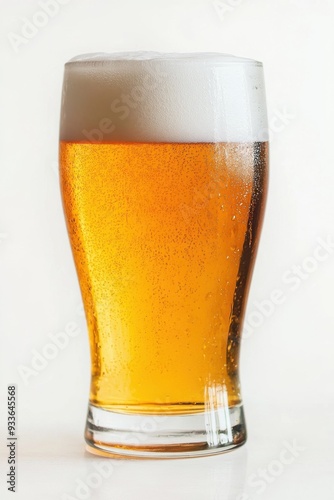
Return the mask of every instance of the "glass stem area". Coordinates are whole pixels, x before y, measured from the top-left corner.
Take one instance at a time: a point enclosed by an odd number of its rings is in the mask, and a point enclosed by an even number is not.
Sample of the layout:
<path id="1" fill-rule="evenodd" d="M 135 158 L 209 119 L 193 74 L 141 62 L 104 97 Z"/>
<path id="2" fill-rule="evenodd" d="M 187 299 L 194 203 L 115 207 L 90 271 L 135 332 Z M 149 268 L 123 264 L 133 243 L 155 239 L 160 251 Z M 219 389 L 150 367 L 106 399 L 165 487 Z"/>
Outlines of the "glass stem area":
<path id="1" fill-rule="evenodd" d="M 106 454 L 143 458 L 184 458 L 217 454 L 241 445 L 246 441 L 246 430 L 243 409 L 242 405 L 212 409 L 199 413 L 175 415 L 149 414 L 124 414 L 103 409 L 89 404 L 85 436 L 89 451 L 102 455 Z"/>

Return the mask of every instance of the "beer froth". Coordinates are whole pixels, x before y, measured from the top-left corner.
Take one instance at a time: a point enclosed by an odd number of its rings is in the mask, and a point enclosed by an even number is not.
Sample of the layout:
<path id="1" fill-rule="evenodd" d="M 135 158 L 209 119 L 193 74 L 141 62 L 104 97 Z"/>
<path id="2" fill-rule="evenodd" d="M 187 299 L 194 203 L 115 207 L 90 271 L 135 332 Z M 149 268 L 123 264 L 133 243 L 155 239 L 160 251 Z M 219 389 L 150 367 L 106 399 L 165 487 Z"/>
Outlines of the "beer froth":
<path id="1" fill-rule="evenodd" d="M 113 54 L 88 54 L 77 57 L 68 62 L 65 67 L 60 135 L 61 140 L 80 142 L 139 142 L 150 143 L 159 142 L 172 143 L 259 142 L 264 140 L 267 123 L 262 64 L 256 61 L 217 53 L 187 54 L 166 54 L 140 52 Z"/>

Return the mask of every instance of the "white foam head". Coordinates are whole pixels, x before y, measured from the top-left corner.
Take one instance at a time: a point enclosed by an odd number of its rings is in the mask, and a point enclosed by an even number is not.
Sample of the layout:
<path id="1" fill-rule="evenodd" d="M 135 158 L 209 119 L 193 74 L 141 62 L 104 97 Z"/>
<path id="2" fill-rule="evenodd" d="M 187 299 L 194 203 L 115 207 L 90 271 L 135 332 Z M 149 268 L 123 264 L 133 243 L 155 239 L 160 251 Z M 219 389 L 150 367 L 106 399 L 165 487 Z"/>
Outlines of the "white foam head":
<path id="1" fill-rule="evenodd" d="M 141 142 L 252 142 L 265 140 L 268 129 L 262 64 L 256 61 L 218 53 L 180 54 L 138 53 L 90 54 L 79 56 L 69 61 L 65 66 L 60 133 L 61 140 L 74 141 Z"/>

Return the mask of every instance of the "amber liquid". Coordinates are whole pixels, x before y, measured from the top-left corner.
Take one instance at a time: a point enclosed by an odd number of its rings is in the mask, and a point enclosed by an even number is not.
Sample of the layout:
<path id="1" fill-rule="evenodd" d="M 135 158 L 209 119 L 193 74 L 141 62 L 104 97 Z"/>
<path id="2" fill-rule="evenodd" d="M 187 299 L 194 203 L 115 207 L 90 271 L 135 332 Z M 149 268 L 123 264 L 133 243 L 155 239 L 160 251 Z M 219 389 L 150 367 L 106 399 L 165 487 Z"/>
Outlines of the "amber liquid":
<path id="1" fill-rule="evenodd" d="M 62 142 L 60 150 L 62 194 L 67 225 L 85 308 L 89 332 L 92 364 L 91 403 L 107 409 L 131 412 L 190 412 L 204 409 L 210 394 L 222 394 L 229 407 L 240 403 L 238 372 L 240 333 L 262 216 L 266 187 L 267 143 L 120 144 L 106 143 L 101 144 Z"/>

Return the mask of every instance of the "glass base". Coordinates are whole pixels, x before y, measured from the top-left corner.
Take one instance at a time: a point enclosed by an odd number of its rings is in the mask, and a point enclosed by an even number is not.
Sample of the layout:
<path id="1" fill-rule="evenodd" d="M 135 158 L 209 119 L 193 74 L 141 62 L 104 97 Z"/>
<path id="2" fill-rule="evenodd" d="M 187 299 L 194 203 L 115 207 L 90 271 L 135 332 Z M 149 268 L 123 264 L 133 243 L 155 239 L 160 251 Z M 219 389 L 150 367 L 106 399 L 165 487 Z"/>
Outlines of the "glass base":
<path id="1" fill-rule="evenodd" d="M 93 453 L 105 456 L 112 455 L 137 458 L 188 458 L 222 453 L 245 443 L 246 439 L 246 428 L 242 405 L 226 408 L 221 408 L 200 413 L 169 415 L 159 414 L 129 414 L 106 410 L 90 404 L 88 410 L 85 437 L 88 445 L 87 450 Z"/>

